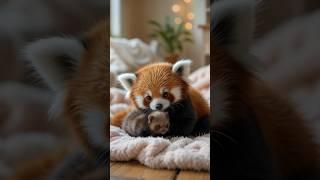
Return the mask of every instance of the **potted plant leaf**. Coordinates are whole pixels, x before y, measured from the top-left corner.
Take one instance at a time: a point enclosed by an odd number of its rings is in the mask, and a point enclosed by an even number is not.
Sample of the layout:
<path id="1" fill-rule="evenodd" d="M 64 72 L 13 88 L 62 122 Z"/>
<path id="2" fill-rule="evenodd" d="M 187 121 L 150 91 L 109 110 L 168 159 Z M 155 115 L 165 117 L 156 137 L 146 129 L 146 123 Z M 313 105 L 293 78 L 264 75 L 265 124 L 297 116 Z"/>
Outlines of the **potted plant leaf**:
<path id="1" fill-rule="evenodd" d="M 169 17 L 166 17 L 165 20 L 164 24 L 160 24 L 160 23 L 154 20 L 150 20 L 148 23 L 153 27 L 153 32 L 149 35 L 153 38 L 157 39 L 167 54 L 165 58 L 166 61 L 172 63 L 176 62 L 180 56 L 179 54 L 183 51 L 184 43 L 193 43 L 192 35 L 190 31 L 186 30 L 184 27 L 184 23 L 179 23 L 181 24 L 175 25 L 172 21 L 171 22 Z"/>

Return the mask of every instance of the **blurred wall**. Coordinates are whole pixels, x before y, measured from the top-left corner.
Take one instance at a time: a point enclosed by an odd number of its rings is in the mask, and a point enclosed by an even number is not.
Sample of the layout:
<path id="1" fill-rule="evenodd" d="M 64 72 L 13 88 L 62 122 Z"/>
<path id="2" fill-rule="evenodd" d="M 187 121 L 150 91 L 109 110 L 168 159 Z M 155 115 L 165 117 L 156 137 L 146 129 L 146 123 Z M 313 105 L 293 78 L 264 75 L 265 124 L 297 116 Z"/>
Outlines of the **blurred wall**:
<path id="1" fill-rule="evenodd" d="M 320 0 L 258 0 L 260 3 L 257 9 L 258 18 L 257 19 L 257 29 L 256 36 L 258 37 L 262 36 L 266 33 L 288 21 L 291 19 L 311 13 L 314 11 L 320 10 Z"/>
<path id="2" fill-rule="evenodd" d="M 149 34 L 151 33 L 150 29 L 151 29 L 147 22 L 152 19 L 163 22 L 165 16 L 174 16 L 174 14 L 171 10 L 171 6 L 178 1 L 170 0 L 121 0 L 121 26 L 122 36 L 129 38 L 139 38 L 146 42 L 150 42 Z M 194 44 L 186 44 L 184 51 L 182 54 L 183 57 L 190 58 L 194 61 L 193 68 L 197 68 L 203 64 L 205 59 L 204 50 L 205 50 L 203 38 L 204 35 L 202 30 L 197 26 L 205 23 L 206 19 L 206 4 L 205 0 L 193 0 L 191 7 L 192 11 L 195 15 L 193 22 L 193 27 L 192 31 L 194 40 Z"/>

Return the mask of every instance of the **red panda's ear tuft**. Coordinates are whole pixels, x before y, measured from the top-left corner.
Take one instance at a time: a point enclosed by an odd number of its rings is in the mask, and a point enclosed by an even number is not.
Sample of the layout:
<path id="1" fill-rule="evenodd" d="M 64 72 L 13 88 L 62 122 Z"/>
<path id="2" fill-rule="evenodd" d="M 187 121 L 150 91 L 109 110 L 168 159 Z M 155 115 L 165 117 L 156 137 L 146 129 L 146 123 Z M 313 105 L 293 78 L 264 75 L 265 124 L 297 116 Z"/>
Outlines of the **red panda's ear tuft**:
<path id="1" fill-rule="evenodd" d="M 82 44 L 78 39 L 74 38 L 70 38 L 52 37 L 54 38 L 42 39 L 32 43 L 25 48 L 25 55 L 27 60 L 30 61 L 33 66 L 40 75 L 52 89 L 56 91 L 60 91 L 64 89 L 65 81 L 70 78 L 80 61 L 80 59 L 85 49 Z"/>
<path id="2" fill-rule="evenodd" d="M 192 61 L 188 59 L 189 60 L 181 60 L 177 61 L 174 65 L 173 63 L 172 70 L 172 72 L 180 76 L 186 80 L 187 80 L 190 73 L 191 65 Z"/>
<path id="3" fill-rule="evenodd" d="M 122 74 L 118 76 L 118 80 L 121 84 L 128 92 L 130 91 L 133 84 L 136 79 L 136 75 L 133 73 L 125 73 L 123 74 Z"/>

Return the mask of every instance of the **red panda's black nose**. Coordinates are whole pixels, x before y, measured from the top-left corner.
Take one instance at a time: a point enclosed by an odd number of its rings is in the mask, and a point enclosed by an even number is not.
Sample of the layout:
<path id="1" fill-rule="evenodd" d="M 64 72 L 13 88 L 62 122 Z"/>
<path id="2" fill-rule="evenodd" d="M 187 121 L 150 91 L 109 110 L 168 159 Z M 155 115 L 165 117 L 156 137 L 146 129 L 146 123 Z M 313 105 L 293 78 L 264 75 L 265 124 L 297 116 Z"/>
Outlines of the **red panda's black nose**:
<path id="1" fill-rule="evenodd" d="M 161 110 L 163 106 L 162 104 L 156 104 L 156 108 L 157 110 Z"/>

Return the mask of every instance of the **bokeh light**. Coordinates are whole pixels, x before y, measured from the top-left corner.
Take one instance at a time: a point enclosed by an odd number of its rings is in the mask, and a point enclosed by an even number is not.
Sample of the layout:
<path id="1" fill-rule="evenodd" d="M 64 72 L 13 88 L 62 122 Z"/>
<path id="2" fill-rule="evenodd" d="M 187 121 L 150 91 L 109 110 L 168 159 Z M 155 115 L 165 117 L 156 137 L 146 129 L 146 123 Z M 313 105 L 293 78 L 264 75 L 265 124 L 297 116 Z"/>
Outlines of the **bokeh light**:
<path id="1" fill-rule="evenodd" d="M 187 18 L 190 20 L 194 19 L 194 14 L 191 12 L 190 11 L 187 15 Z"/>
<path id="2" fill-rule="evenodd" d="M 180 17 L 176 17 L 175 20 L 174 20 L 176 24 L 181 24 L 182 23 L 182 19 Z"/>
<path id="3" fill-rule="evenodd" d="M 172 11 L 176 13 L 180 11 L 181 9 L 181 8 L 178 4 L 174 4 L 172 7 Z"/>
<path id="4" fill-rule="evenodd" d="M 185 23 L 185 27 L 187 30 L 191 30 L 193 26 L 192 25 L 190 22 L 186 22 L 188 23 Z"/>

